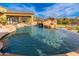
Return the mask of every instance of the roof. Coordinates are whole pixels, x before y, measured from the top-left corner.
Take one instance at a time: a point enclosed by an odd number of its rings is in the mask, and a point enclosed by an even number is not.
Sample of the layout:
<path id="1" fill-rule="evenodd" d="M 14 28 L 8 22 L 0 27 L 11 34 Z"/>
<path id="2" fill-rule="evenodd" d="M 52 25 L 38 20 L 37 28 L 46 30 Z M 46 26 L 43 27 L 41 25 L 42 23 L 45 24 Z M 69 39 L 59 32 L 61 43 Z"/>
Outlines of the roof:
<path id="1" fill-rule="evenodd" d="M 35 13 L 31 12 L 21 12 L 9 10 L 3 7 L 0 7 L 1 12 L 0 13 L 12 14 L 29 14 L 33 15 Z"/>
<path id="2" fill-rule="evenodd" d="M 26 13 L 22 12 L 4 12 L 7 14 L 29 14 L 33 15 L 35 13 L 28 13 L 24 12 Z"/>
<path id="3" fill-rule="evenodd" d="M 35 14 L 32 12 L 20 12 L 16 11 L 6 10 L 8 11 L 4 13 L 13 14 Z"/>

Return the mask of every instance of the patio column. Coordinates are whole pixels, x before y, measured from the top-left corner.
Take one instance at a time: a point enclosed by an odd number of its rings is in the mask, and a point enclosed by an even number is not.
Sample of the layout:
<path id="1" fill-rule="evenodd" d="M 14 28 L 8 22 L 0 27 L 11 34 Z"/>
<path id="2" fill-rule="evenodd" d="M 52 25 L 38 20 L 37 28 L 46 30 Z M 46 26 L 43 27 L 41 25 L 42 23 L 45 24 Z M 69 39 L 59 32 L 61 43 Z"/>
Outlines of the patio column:
<path id="1" fill-rule="evenodd" d="M 18 17 L 19 16 L 15 16 L 14 21 L 15 19 L 16 24 L 17 23 L 19 22 Z"/>
<path id="2" fill-rule="evenodd" d="M 30 19 L 31 23 L 32 26 L 33 24 L 33 14 Z"/>
<path id="3" fill-rule="evenodd" d="M 19 15 L 18 20 L 20 24 L 21 21 L 21 17 Z"/>
<path id="4" fill-rule="evenodd" d="M 7 21 L 8 19 L 8 25 L 10 22 L 10 20 L 8 16 Z"/>
<path id="5" fill-rule="evenodd" d="M 8 24 L 12 23 L 12 18 L 10 17 L 8 17 Z"/>

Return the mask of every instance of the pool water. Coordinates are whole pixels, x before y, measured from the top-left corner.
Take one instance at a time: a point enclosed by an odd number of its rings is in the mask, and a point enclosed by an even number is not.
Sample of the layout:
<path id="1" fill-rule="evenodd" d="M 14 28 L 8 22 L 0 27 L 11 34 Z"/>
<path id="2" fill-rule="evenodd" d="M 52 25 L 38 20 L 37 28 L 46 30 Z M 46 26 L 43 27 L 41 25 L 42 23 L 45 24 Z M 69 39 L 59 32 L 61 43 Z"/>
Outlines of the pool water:
<path id="1" fill-rule="evenodd" d="M 36 26 L 29 26 L 19 29 L 17 29 L 16 33 L 13 35 L 8 37 L 8 39 L 6 39 L 7 44 L 7 48 L 6 52 L 11 53 L 18 55 L 34 56 L 39 56 L 46 55 L 44 56 L 53 55 L 61 54 L 73 51 L 79 48 L 79 35 L 76 34 L 65 30 L 60 29 L 56 30 L 52 29 L 41 28 Z"/>

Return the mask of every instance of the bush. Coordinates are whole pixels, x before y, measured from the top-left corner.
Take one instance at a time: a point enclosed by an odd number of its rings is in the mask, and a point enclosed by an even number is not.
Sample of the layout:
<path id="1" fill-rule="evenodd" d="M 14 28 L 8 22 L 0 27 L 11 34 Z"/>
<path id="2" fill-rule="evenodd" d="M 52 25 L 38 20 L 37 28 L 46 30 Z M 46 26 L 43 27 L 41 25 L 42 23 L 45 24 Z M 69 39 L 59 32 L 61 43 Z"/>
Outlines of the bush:
<path id="1" fill-rule="evenodd" d="M 1 18 L 0 22 L 3 26 L 4 25 L 8 22 L 2 18 Z"/>
<path id="2" fill-rule="evenodd" d="M 79 30 L 79 26 L 75 26 L 77 27 L 74 29 Z"/>
<path id="3" fill-rule="evenodd" d="M 4 25 L 7 23 L 7 19 L 5 15 L 4 15 L 0 17 L 0 22 L 3 26 Z"/>

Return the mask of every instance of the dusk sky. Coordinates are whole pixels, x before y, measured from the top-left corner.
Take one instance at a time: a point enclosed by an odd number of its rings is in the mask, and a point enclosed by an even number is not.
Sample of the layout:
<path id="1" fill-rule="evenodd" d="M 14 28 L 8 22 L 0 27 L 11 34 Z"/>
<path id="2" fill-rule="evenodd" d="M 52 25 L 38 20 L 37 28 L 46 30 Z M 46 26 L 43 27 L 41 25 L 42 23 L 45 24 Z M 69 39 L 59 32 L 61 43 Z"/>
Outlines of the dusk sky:
<path id="1" fill-rule="evenodd" d="M 58 18 L 63 17 L 68 17 L 73 18 L 79 16 L 79 4 L 78 3 L 72 4 L 74 3 L 67 4 L 69 3 L 42 3 L 44 4 L 40 3 L 34 3 L 36 4 L 32 3 L 34 4 L 28 3 L 23 4 L 25 3 L 13 3 L 15 4 L 11 3 L 3 3 L 5 4 L 1 3 L 3 4 L 0 3 L 0 6 L 2 6 L 10 10 L 18 11 L 25 12 L 32 12 L 37 16 L 45 18 L 50 17 L 58 17 L 56 18 L 60 17 Z"/>

